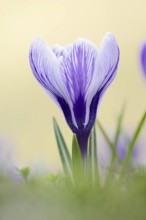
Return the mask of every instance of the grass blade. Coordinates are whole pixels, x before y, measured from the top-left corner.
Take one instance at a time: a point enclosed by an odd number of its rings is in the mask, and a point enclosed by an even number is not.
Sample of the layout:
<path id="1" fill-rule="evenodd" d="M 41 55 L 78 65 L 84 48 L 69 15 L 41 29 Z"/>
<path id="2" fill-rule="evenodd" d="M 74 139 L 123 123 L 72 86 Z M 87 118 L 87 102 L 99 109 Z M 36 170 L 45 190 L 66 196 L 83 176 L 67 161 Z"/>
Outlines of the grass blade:
<path id="1" fill-rule="evenodd" d="M 65 142 L 62 134 L 60 130 L 56 120 L 55 119 L 54 117 L 53 121 L 55 134 L 57 142 L 58 147 L 61 160 L 64 171 L 66 175 L 72 179 L 72 170 L 71 161 L 71 157 Z"/>
<path id="2" fill-rule="evenodd" d="M 122 124 L 124 116 L 125 110 L 125 104 L 124 104 L 122 109 L 118 118 L 116 132 L 115 130 L 115 135 L 113 143 L 113 148 L 114 148 L 112 152 L 111 160 L 110 165 L 110 171 L 112 168 L 113 164 L 115 160 L 116 159 L 120 161 L 119 155 L 117 153 L 117 148 L 119 137 L 121 133 L 122 129 Z"/>
<path id="3" fill-rule="evenodd" d="M 122 128 L 122 124 L 125 112 L 125 103 L 122 109 L 118 118 L 117 126 L 115 134 L 114 142 L 114 146 L 116 149 L 118 141 L 118 140 L 121 133 Z"/>
<path id="4" fill-rule="evenodd" d="M 96 121 L 98 128 L 99 126 L 99 128 L 107 143 L 113 152 L 114 146 L 114 144 L 112 143 L 105 130 L 99 121 L 99 120 Z"/>
<path id="5" fill-rule="evenodd" d="M 146 112 L 145 112 L 140 120 L 136 129 L 134 133 L 133 137 L 130 142 L 128 146 L 128 150 L 124 161 L 122 165 L 122 170 L 121 172 L 123 173 L 127 166 L 131 158 L 132 152 L 133 150 L 138 137 L 142 129 L 142 128 L 144 125 L 146 118 Z"/>
<path id="6" fill-rule="evenodd" d="M 78 142 L 75 135 L 73 135 L 72 146 L 72 165 L 74 177 L 75 182 L 78 187 L 81 187 L 83 185 L 85 174 L 83 161 L 79 146 Z"/>
<path id="7" fill-rule="evenodd" d="M 97 150 L 96 133 L 95 126 L 94 126 L 91 131 L 89 139 L 89 143 L 88 160 L 88 173 L 89 179 L 92 185 L 95 185 L 95 182 L 96 184 L 98 180 L 99 182 L 98 164 L 97 155 Z"/>

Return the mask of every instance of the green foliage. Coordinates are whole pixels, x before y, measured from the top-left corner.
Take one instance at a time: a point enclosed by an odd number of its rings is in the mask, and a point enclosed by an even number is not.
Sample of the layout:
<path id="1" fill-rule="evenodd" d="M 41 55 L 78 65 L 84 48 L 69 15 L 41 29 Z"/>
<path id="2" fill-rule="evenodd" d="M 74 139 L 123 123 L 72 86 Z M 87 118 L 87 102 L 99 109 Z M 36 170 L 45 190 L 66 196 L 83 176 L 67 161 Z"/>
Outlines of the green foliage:
<path id="1" fill-rule="evenodd" d="M 76 135 L 73 135 L 72 146 L 72 167 L 74 179 L 75 185 L 80 188 L 81 186 L 82 188 L 85 181 L 85 171 L 83 161 L 80 150 L 78 142 L 75 136 Z"/>
<path id="2" fill-rule="evenodd" d="M 98 121 L 97 120 L 97 124 L 106 141 L 108 145 L 111 149 L 112 153 L 111 162 L 109 168 L 109 174 L 107 178 L 111 178 L 111 174 L 115 174 L 113 172 L 113 166 L 114 162 L 119 162 L 118 166 L 119 165 L 121 169 L 120 174 L 120 179 L 121 181 L 121 177 L 126 169 L 130 161 L 131 157 L 135 144 L 144 125 L 146 120 L 146 112 L 145 112 L 140 120 L 131 140 L 127 147 L 127 153 L 125 158 L 122 163 L 122 165 L 120 161 L 119 160 L 116 150 L 117 152 L 117 145 L 119 137 L 122 131 L 122 124 L 124 116 L 125 111 L 125 107 L 123 107 L 118 119 L 117 124 L 117 128 L 116 128 L 114 141 L 111 141 L 107 133 L 100 122 Z"/>
<path id="3" fill-rule="evenodd" d="M 73 136 L 72 147 L 72 157 L 71 157 L 67 147 L 64 140 L 63 136 L 59 128 L 55 119 L 54 120 L 54 128 L 60 156 L 65 173 L 65 176 L 70 179 L 71 185 L 79 189 L 88 188 L 92 188 L 92 189 L 101 187 L 101 176 L 99 173 L 99 166 L 97 158 L 97 146 L 96 139 L 97 141 L 95 126 L 91 131 L 89 139 L 88 150 L 87 161 L 82 158 L 79 145 L 75 135 Z M 118 181 L 115 179 L 120 179 L 126 169 L 129 172 L 127 169 L 136 141 L 144 125 L 146 118 L 146 111 L 140 121 L 127 148 L 128 150 L 125 158 L 122 162 L 117 154 L 118 141 L 122 131 L 122 127 L 125 110 L 125 105 L 122 109 L 117 121 L 117 125 L 115 131 L 114 139 L 115 140 L 111 141 L 101 122 L 97 121 L 97 125 L 101 132 L 104 138 L 108 145 L 111 149 L 112 154 L 111 155 L 111 160 L 107 174 L 104 181 L 105 187 L 111 181 Z M 118 177 L 115 178 L 116 174 L 114 170 L 115 165 L 118 167 L 119 171 Z"/>
<path id="4" fill-rule="evenodd" d="M 122 173 L 123 173 L 127 166 L 131 158 L 132 152 L 133 150 L 138 137 L 145 123 L 146 117 L 146 112 L 144 112 L 144 113 L 138 124 L 138 125 L 128 146 L 128 150 L 124 161 L 122 165 Z"/>
<path id="5" fill-rule="evenodd" d="M 112 142 L 108 136 L 105 130 L 102 125 L 99 121 L 98 119 L 97 121 L 97 125 L 99 128 L 104 138 L 111 149 L 113 152 L 114 148 L 114 143 L 112 143 Z"/>
<path id="6" fill-rule="evenodd" d="M 115 133 L 114 142 L 114 148 L 116 148 L 118 143 L 119 137 L 122 131 L 122 127 L 125 111 L 125 104 L 124 104 L 122 109 L 117 120 L 117 125 Z"/>
<path id="7" fill-rule="evenodd" d="M 66 144 L 64 140 L 63 136 L 55 119 L 53 121 L 54 125 L 54 129 L 57 142 L 59 152 L 63 168 L 66 175 L 66 176 L 72 180 L 72 166 L 71 157 Z"/>
<path id="8" fill-rule="evenodd" d="M 18 168 L 16 168 L 16 169 L 23 178 L 26 182 L 27 181 L 30 173 L 30 168 L 28 167 L 24 167 L 20 169 Z"/>
<path id="9" fill-rule="evenodd" d="M 20 174 L 25 180 L 21 184 L 0 175 L 0 219 L 6 220 L 9 219 L 21 220 L 25 219 L 62 220 L 87 220 L 91 218 L 93 219 L 110 220 L 116 219 L 121 220 L 145 220 L 146 218 L 145 206 L 146 202 L 146 167 L 139 167 L 131 171 L 127 168 L 129 163 L 132 152 L 137 139 L 142 130 L 143 127 L 146 120 L 146 111 L 140 120 L 128 146 L 128 152 L 122 164 L 118 159 L 116 154 L 112 150 L 112 161 L 110 164 L 109 175 L 105 178 L 105 182 L 101 180 L 101 175 L 99 175 L 99 170 L 97 156 L 98 147 L 96 141 L 97 140 L 95 126 L 92 130 L 89 139 L 87 160 L 86 161 L 82 158 L 78 142 L 74 134 L 72 144 L 72 157 L 71 157 L 65 142 L 63 136 L 55 119 L 54 120 L 54 129 L 62 165 L 64 169 L 64 174 L 51 174 L 47 176 L 29 179 L 30 174 L 30 170 L 27 166 L 21 169 L 16 168 Z M 123 114 L 124 116 L 123 109 L 119 116 L 115 132 L 114 140 L 111 141 L 102 125 L 98 122 L 97 124 L 110 148 L 116 150 L 119 137 L 122 130 Z M 121 167 L 119 175 L 112 169 L 115 162 Z M 21 214 L 25 211 L 25 215 Z"/>
<path id="10" fill-rule="evenodd" d="M 99 185 L 99 173 L 98 169 L 97 152 L 97 145 L 96 130 L 94 126 L 91 131 L 91 133 L 89 139 L 88 157 L 88 172 L 89 184 L 93 186 L 93 187 L 98 183 Z"/>
<path id="11" fill-rule="evenodd" d="M 5 220 L 13 219 L 18 220 L 23 220 L 27 219 L 34 220 L 41 220 L 39 219 L 48 220 L 48 219 L 55 220 L 89 220 L 90 218 L 94 220 L 98 219 L 105 220 L 111 220 L 115 219 L 122 220 L 138 220 L 136 219 L 145 220 L 146 218 L 145 206 L 146 202 L 146 172 L 143 168 L 142 172 L 140 171 L 134 175 L 123 176 L 123 185 L 118 185 L 113 180 L 108 186 L 98 189 L 98 191 L 96 186 L 94 191 L 90 188 L 85 191 L 79 190 L 81 191 L 72 190 L 66 183 L 65 179 L 59 184 L 48 184 L 48 178 L 42 179 L 39 182 L 39 184 L 35 182 L 28 182 L 18 183 L 6 178 L 0 177 L 0 219 Z M 51 173 L 49 182 L 53 180 L 54 182 L 54 178 Z M 61 188 L 60 184 L 62 184 Z"/>

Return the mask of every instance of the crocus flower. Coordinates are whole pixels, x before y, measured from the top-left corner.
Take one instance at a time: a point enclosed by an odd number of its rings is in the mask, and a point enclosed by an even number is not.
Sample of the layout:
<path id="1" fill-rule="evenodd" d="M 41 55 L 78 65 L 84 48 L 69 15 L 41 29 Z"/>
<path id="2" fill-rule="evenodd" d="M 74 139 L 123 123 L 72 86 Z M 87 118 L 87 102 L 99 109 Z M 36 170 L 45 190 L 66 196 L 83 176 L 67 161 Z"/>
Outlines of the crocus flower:
<path id="1" fill-rule="evenodd" d="M 141 67 L 145 77 L 146 77 L 146 42 L 145 42 L 142 47 L 141 49 L 140 58 Z"/>
<path id="2" fill-rule="evenodd" d="M 51 97 L 52 97 L 62 110 L 66 120 L 73 133 L 75 133 L 78 140 L 82 155 L 86 157 L 88 139 L 91 129 L 95 123 L 97 108 L 103 94 L 116 75 L 119 59 L 119 49 L 116 41 L 114 37 L 110 32 L 103 39 L 99 49 L 91 42 L 83 38 L 76 40 L 73 44 L 62 47 L 56 45 L 50 49 L 45 42 L 40 39 L 35 39 L 32 43 L 29 56 L 31 69 L 35 77 Z"/>

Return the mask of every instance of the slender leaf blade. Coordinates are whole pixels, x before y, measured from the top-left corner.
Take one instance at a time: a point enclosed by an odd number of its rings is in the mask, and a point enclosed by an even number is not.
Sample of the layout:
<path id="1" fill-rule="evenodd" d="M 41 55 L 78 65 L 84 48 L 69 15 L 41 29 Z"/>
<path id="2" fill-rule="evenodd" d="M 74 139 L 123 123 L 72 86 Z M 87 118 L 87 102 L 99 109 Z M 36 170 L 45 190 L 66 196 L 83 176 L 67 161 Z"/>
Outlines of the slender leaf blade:
<path id="1" fill-rule="evenodd" d="M 96 121 L 98 128 L 99 128 L 107 143 L 113 152 L 114 146 L 114 145 L 108 136 L 105 130 L 102 125 L 99 121 L 99 120 Z"/>
<path id="2" fill-rule="evenodd" d="M 123 160 L 122 169 L 122 173 L 123 173 L 129 163 L 129 162 L 131 158 L 132 152 L 133 150 L 138 137 L 143 127 L 146 120 L 146 113 L 145 111 L 141 118 L 136 129 L 132 138 L 128 146 L 128 150 L 124 161 Z"/>
<path id="3" fill-rule="evenodd" d="M 84 181 L 85 174 L 83 160 L 80 150 L 78 142 L 75 135 L 73 135 L 72 146 L 72 165 L 74 177 L 75 182 L 77 186 L 82 186 Z"/>
<path id="4" fill-rule="evenodd" d="M 66 175 L 72 178 L 72 170 L 71 161 L 71 157 L 66 144 L 62 134 L 60 130 L 56 120 L 55 119 L 54 117 L 53 121 L 55 134 L 57 142 L 59 152 L 63 168 Z"/>
<path id="5" fill-rule="evenodd" d="M 98 164 L 97 153 L 97 146 L 96 131 L 95 126 L 94 126 L 91 131 L 89 139 L 89 143 L 88 158 L 88 173 L 89 181 L 92 185 L 96 185 L 94 184 L 97 183 L 98 180 L 99 182 Z"/>
<path id="6" fill-rule="evenodd" d="M 112 167 L 116 158 L 118 160 L 120 161 L 120 158 L 118 154 L 117 153 L 117 148 L 118 142 L 122 129 L 122 125 L 125 112 L 125 104 L 124 104 L 122 109 L 119 115 L 117 122 L 117 126 L 116 128 L 115 135 L 113 143 L 113 147 L 111 159 L 110 166 L 110 172 L 112 171 Z"/>
<path id="7" fill-rule="evenodd" d="M 116 132 L 115 131 L 114 144 L 115 149 L 117 146 L 118 140 L 122 130 L 122 125 L 125 112 L 125 104 L 124 104 L 122 109 L 118 118 Z"/>

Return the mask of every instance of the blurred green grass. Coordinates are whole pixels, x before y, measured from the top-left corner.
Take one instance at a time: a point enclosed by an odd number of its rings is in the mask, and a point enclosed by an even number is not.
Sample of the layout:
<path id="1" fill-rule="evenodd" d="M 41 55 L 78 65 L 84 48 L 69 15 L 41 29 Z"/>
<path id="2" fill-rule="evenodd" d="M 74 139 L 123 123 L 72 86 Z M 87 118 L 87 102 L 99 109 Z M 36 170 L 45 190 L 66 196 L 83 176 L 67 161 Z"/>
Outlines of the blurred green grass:
<path id="1" fill-rule="evenodd" d="M 133 150 L 137 139 L 144 125 L 146 117 L 146 112 L 145 112 L 139 122 L 127 147 L 127 155 L 123 161 L 117 160 L 116 150 L 117 148 L 117 142 L 122 129 L 122 113 L 118 120 L 115 135 L 115 141 L 112 143 L 106 133 L 102 125 L 100 124 L 101 130 L 104 137 L 111 147 L 113 151 L 111 163 L 106 168 L 106 174 L 99 171 L 96 149 L 97 147 L 96 142 L 97 138 L 95 128 L 92 130 L 89 143 L 89 150 L 87 159 L 87 163 L 83 163 L 78 143 L 75 137 L 73 137 L 72 146 L 72 156 L 70 155 L 62 134 L 56 122 L 55 123 L 55 131 L 60 157 L 64 170 L 64 174 L 55 174 L 43 175 L 42 172 L 40 176 L 32 175 L 30 167 L 16 168 L 15 172 L 1 172 L 0 177 L 0 220 L 49 220 L 87 220 L 91 219 L 108 220 L 146 220 L 146 213 L 145 209 L 146 205 L 146 167 L 140 164 L 135 166 L 131 163 L 132 150 Z"/>
<path id="2" fill-rule="evenodd" d="M 90 219 L 111 220 L 115 219 L 120 220 L 138 220 L 136 219 L 145 220 L 146 218 L 146 213 L 145 209 L 146 205 L 146 175 L 145 171 L 141 171 L 136 174 L 124 177 L 122 185 L 118 184 L 117 181 L 112 180 L 108 186 L 95 190 L 88 188 L 83 189 L 78 191 L 70 187 L 62 176 L 56 176 L 52 175 L 42 178 L 36 178 L 28 182 L 16 182 L 1 176 L 0 181 L 0 220 L 20 220 L 26 219 L 45 220 L 49 219 L 54 220 L 72 220 L 76 219 L 83 220 Z"/>

